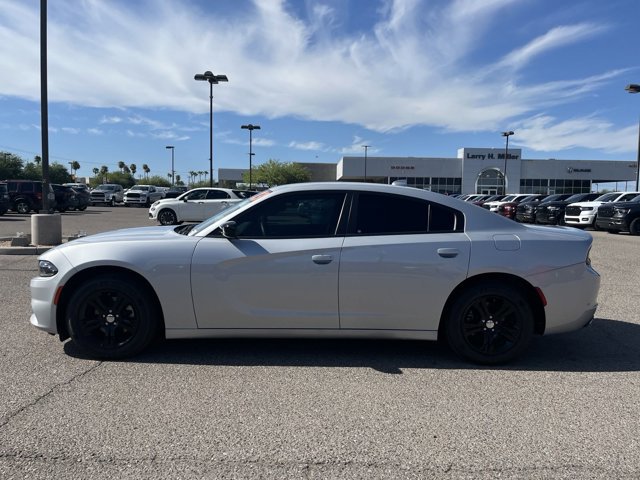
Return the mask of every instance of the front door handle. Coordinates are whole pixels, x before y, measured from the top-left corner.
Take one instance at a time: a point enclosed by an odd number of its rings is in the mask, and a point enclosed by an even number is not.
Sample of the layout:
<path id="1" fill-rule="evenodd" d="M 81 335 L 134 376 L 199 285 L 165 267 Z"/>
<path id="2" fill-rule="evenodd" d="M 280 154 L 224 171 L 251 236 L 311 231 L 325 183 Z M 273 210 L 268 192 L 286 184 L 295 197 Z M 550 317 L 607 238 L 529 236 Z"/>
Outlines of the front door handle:
<path id="1" fill-rule="evenodd" d="M 460 252 L 458 249 L 452 248 L 440 248 L 436 250 L 438 254 L 439 255 L 444 258 L 453 258 L 457 256 Z"/>
<path id="2" fill-rule="evenodd" d="M 312 255 L 312 260 L 314 263 L 322 265 L 331 263 L 333 259 L 334 258 L 330 255 Z"/>

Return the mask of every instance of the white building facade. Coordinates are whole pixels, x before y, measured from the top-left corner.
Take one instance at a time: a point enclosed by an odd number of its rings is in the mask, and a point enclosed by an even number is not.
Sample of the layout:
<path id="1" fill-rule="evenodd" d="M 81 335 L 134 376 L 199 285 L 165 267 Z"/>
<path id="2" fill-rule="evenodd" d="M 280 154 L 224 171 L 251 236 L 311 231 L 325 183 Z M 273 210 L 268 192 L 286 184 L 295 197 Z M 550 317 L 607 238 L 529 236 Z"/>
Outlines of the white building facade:
<path id="1" fill-rule="evenodd" d="M 521 149 L 509 149 L 505 159 L 505 149 L 493 148 L 460 148 L 456 158 L 394 157 L 367 157 L 366 162 L 364 157 L 342 157 L 336 168 L 336 179 L 343 181 L 365 181 L 383 183 L 391 183 L 397 180 L 406 180 L 408 185 L 443 193 L 483 193 L 490 194 L 513 193 L 581 193 L 597 190 L 597 184 L 619 182 L 623 191 L 628 185 L 635 186 L 637 163 L 632 161 L 534 159 L 523 159 Z"/>

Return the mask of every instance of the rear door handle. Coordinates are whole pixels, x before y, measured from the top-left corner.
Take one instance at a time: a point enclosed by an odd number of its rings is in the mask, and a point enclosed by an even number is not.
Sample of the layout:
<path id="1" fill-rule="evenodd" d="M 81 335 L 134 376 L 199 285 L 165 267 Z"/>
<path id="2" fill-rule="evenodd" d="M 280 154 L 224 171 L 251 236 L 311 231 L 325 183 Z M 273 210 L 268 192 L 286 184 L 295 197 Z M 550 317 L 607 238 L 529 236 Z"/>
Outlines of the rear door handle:
<path id="1" fill-rule="evenodd" d="M 314 263 L 322 265 L 331 263 L 333 259 L 334 258 L 330 255 L 312 255 L 312 260 Z"/>
<path id="2" fill-rule="evenodd" d="M 452 248 L 440 248 L 436 250 L 438 254 L 439 255 L 444 258 L 453 258 L 457 256 L 460 253 L 458 249 Z"/>

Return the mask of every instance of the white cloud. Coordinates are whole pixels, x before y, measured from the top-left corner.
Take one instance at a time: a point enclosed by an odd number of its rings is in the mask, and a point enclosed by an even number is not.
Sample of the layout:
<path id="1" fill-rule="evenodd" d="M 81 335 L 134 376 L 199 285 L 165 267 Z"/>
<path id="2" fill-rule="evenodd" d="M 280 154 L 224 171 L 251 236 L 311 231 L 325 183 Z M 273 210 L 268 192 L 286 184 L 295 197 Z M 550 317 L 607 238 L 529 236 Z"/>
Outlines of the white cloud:
<path id="1" fill-rule="evenodd" d="M 103 130 L 96 128 L 89 128 L 88 130 L 87 128 L 87 133 L 94 135 L 101 135 L 104 133 Z"/>
<path id="2" fill-rule="evenodd" d="M 62 132 L 70 134 L 79 134 L 80 132 L 80 130 L 76 128 L 68 127 L 62 127 L 61 130 Z"/>
<path id="3" fill-rule="evenodd" d="M 310 150 L 317 151 L 324 150 L 325 148 L 324 144 L 320 142 L 314 141 L 300 142 L 292 141 L 287 145 L 291 148 L 302 150 Z"/>
<path id="4" fill-rule="evenodd" d="M 192 80 L 207 67 L 228 75 L 229 83 L 214 85 L 214 109 L 271 118 L 285 116 L 360 125 L 379 132 L 397 131 L 415 125 L 435 126 L 448 131 L 495 130 L 544 108 L 580 98 L 621 74 L 618 70 L 553 82 L 521 81 L 516 73 L 541 54 L 579 42 L 606 31 L 606 27 L 592 22 L 553 27 L 501 57 L 488 60 L 482 73 L 469 72 L 469 61 L 507 9 L 516 6 L 518 0 L 454 0 L 448 1 L 386 0 L 371 33 L 346 34 L 336 29 L 338 11 L 321 4 L 311 7 L 309 19 L 294 17 L 283 0 L 254 0 L 252 6 L 224 16 L 203 10 L 198 4 L 175 0 L 128 2 L 89 0 L 70 0 L 49 3 L 49 101 L 99 107 L 128 108 L 159 108 L 201 113 L 209 112 L 208 84 Z M 3 77 L 0 95 L 38 100 L 39 76 L 20 73 L 37 71 L 39 63 L 38 25 L 38 2 L 0 0 L 0 70 L 19 73 Z M 148 127 L 159 138 L 188 139 L 168 131 L 181 128 L 137 115 L 102 117 L 101 124 L 124 123 Z M 505 65 L 511 70 L 508 77 L 487 74 Z M 355 143 L 342 149 L 342 153 L 360 153 L 363 148 Z M 207 2 L 208 9 L 216 9 L 216 2 Z M 255 140 L 268 147 L 268 139 Z"/>
<path id="5" fill-rule="evenodd" d="M 515 128 L 517 132 L 517 142 L 525 144 L 530 149 L 543 152 L 561 151 L 578 147 L 594 149 L 612 153 L 624 153 L 633 149 L 638 137 L 638 126 L 619 128 L 608 121 L 597 117 L 581 117 L 564 120 L 560 120 L 548 115 L 538 115 L 515 124 Z"/>

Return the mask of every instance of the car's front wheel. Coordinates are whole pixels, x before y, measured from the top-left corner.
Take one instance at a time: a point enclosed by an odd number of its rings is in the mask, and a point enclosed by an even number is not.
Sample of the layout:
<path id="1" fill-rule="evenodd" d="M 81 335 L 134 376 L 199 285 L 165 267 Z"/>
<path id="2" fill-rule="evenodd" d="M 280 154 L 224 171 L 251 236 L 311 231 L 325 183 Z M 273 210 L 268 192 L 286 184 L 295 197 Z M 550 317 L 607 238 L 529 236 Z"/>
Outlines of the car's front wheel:
<path id="1" fill-rule="evenodd" d="M 528 300 L 515 288 L 506 284 L 496 283 L 489 283 L 470 287 L 464 290 L 454 302 L 445 326 L 448 343 L 457 354 L 475 362 L 483 364 L 496 364 L 508 362 L 523 353 L 531 341 L 534 328 L 534 315 Z"/>
<path id="2" fill-rule="evenodd" d="M 158 312 L 148 289 L 124 275 L 108 274 L 90 280 L 80 285 L 69 300 L 66 317 L 68 330 L 73 342 L 85 353 L 95 358 L 116 359 L 132 356 L 143 350 L 155 337 L 160 320 Z"/>
<path id="3" fill-rule="evenodd" d="M 169 209 L 163 209 L 158 213 L 157 218 L 161 225 L 173 225 L 178 223 L 176 214 L 173 210 Z"/>
<path id="4" fill-rule="evenodd" d="M 635 236 L 640 235 L 640 217 L 635 219 L 630 223 L 630 234 Z"/>

